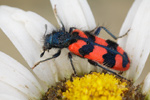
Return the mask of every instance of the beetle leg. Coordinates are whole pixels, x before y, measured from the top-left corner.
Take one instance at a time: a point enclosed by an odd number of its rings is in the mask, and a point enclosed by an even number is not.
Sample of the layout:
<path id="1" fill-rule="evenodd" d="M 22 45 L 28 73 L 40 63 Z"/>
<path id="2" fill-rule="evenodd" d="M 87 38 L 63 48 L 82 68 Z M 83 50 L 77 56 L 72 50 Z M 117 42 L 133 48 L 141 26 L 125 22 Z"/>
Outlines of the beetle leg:
<path id="1" fill-rule="evenodd" d="M 100 34 L 101 28 L 102 27 L 100 27 L 96 28 L 96 31 L 94 33 L 94 35 L 98 36 Z"/>
<path id="2" fill-rule="evenodd" d="M 129 29 L 124 35 L 117 37 L 110 32 L 106 27 L 101 26 L 99 27 L 98 27 L 94 33 L 94 35 L 98 36 L 100 33 L 101 29 L 104 29 L 110 36 L 116 40 L 119 38 L 121 38 L 127 35 L 127 33 L 131 30 Z"/>
<path id="3" fill-rule="evenodd" d="M 70 60 L 71 65 L 75 75 L 76 75 L 76 71 L 74 65 L 73 66 L 72 56 L 70 52 L 68 53 L 68 57 Z"/>
<path id="4" fill-rule="evenodd" d="M 74 29 L 77 29 L 74 27 L 70 27 L 69 31 L 70 35 Z"/>
<path id="5" fill-rule="evenodd" d="M 57 13 L 56 5 L 53 6 L 55 6 L 54 9 L 54 13 L 56 17 L 61 24 L 62 25 L 62 29 L 65 33 L 65 27 L 63 23 Z"/>
<path id="6" fill-rule="evenodd" d="M 103 69 L 111 73 L 112 73 L 117 76 L 128 81 L 131 81 L 122 76 L 113 71 L 106 68 L 100 65 L 96 62 L 91 60 L 88 60 L 89 63 L 95 66 L 101 67 Z"/>
<path id="7" fill-rule="evenodd" d="M 33 69 L 38 65 L 43 62 L 56 58 L 61 54 L 61 48 L 60 51 L 59 49 L 57 53 L 56 53 L 51 57 L 40 61 L 35 64 L 32 68 Z"/>

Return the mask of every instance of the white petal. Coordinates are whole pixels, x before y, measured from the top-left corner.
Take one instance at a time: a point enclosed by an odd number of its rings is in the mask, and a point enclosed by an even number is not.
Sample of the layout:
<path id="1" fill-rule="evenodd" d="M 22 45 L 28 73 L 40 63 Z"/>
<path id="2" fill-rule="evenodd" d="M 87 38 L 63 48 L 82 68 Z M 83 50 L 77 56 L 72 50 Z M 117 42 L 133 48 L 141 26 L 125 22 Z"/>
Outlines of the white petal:
<path id="1" fill-rule="evenodd" d="M 17 89 L 15 88 L 14 87 L 2 82 L 1 80 L 0 83 L 0 100 L 5 100 L 1 98 L 3 98 L 2 95 L 3 94 L 8 96 L 9 97 L 9 96 L 12 97 L 12 96 L 18 99 L 19 100 L 28 100 L 28 96 L 23 93 Z M 11 99 L 12 100 L 17 100 L 15 99 Z M 10 99 L 9 99 L 9 100 L 10 100 Z"/>
<path id="2" fill-rule="evenodd" d="M 119 36 L 122 36 L 123 35 L 130 29 L 133 22 L 133 20 L 138 10 L 140 3 L 141 5 L 142 0 L 135 0 L 132 6 L 129 11 L 125 20 L 120 31 Z M 118 41 L 117 41 L 120 46 L 124 48 L 125 48 L 126 45 L 125 44 L 127 40 L 127 37 L 129 36 L 125 36 L 125 37 L 118 39 Z"/>
<path id="3" fill-rule="evenodd" d="M 150 50 L 150 44 L 149 46 L 150 40 L 150 27 L 149 29 L 150 23 L 150 0 L 143 0 L 137 9 L 138 9 L 136 13 L 130 28 L 131 29 L 129 33 L 128 34 L 127 40 L 125 48 L 125 50 L 128 54 L 131 61 L 131 66 L 129 70 L 127 71 L 126 76 L 131 79 L 137 80 L 139 77 L 144 67 L 146 61 L 148 57 Z M 130 19 L 129 21 L 131 21 Z"/>
<path id="4" fill-rule="evenodd" d="M 82 30 L 91 30 L 95 28 L 96 26 L 95 20 L 91 10 L 87 2 L 87 0 L 50 0 L 53 8 L 54 10 L 56 5 L 57 14 L 59 18 L 60 18 L 64 25 L 66 30 L 68 31 L 70 27 L 74 27 L 78 28 Z M 73 63 L 77 72 L 80 73 L 90 72 L 90 71 L 94 69 L 94 67 L 90 65 L 87 61 L 87 60 L 77 57 L 73 56 Z M 63 65 L 67 67 L 68 67 L 66 71 L 70 69 L 71 68 L 70 64 L 69 59 L 67 59 L 61 56 L 61 57 L 57 58 L 59 59 L 57 63 L 58 64 L 62 64 L 58 66 L 60 66 Z M 61 53 L 67 57 L 67 55 L 66 51 Z M 63 62 L 62 63 L 58 63 L 63 60 Z M 61 27 L 61 25 L 58 19 L 58 23 L 60 24 Z M 69 63 L 69 65 L 65 65 L 68 63 Z M 56 17 L 57 19 L 57 16 Z"/>
<path id="5" fill-rule="evenodd" d="M 0 6 L 0 26 L 1 28 L 9 38 L 21 54 L 27 62 L 31 68 L 36 62 L 40 60 L 40 55 L 42 46 L 42 42 L 41 40 L 45 32 L 45 24 L 47 24 L 48 28 L 47 32 L 51 32 L 54 28 L 49 22 L 40 16 L 35 13 L 31 12 L 26 12 L 22 10 L 16 8 L 5 6 Z M 42 80 L 47 86 L 53 84 L 58 80 L 56 67 L 54 65 L 53 61 L 48 62 L 50 63 L 45 63 L 41 64 L 36 68 L 33 70 L 40 80 Z M 51 55 L 47 54 L 48 55 L 44 57 L 48 57 Z"/>
<path id="6" fill-rule="evenodd" d="M 87 2 L 87 0 L 50 0 L 53 8 L 54 10 L 56 4 L 56 6 L 57 14 L 60 18 L 64 25 L 67 30 L 69 30 L 70 27 L 74 27 L 84 30 L 91 30 L 95 28 L 96 26 L 95 22 L 94 17 L 89 6 Z"/>
<path id="7" fill-rule="evenodd" d="M 15 97 L 8 94 L 0 94 L 0 100 L 27 100 L 29 99 L 22 98 L 20 99 Z"/>
<path id="8" fill-rule="evenodd" d="M 150 74 L 149 72 L 144 81 L 144 82 L 142 90 L 143 94 L 147 95 L 147 99 L 145 100 L 150 100 Z"/>
<path id="9" fill-rule="evenodd" d="M 23 94 L 25 95 L 29 98 L 35 98 L 37 99 L 41 97 L 43 91 L 40 85 L 31 72 L 28 71 L 30 70 L 28 70 L 23 66 L 19 63 L 10 57 L 5 54 L 1 52 L 0 53 L 0 80 L 1 84 L 0 85 L 2 86 L 3 84 L 1 83 L 3 83 L 19 91 L 20 92 L 22 92 L 19 94 Z M 0 92 L 2 91 L 4 87 L 1 87 Z"/>

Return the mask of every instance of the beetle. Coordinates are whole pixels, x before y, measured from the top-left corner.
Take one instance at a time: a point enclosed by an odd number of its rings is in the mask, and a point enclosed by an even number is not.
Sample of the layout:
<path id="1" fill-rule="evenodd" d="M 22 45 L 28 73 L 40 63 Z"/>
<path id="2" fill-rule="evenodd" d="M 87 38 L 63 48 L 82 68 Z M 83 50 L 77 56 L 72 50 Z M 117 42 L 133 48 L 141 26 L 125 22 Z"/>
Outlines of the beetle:
<path id="1" fill-rule="evenodd" d="M 117 39 L 109 30 L 104 27 L 99 27 L 92 31 L 83 31 L 73 27 L 70 28 L 69 32 L 65 31 L 65 28 L 62 22 L 60 21 L 62 25 L 62 27 L 61 29 L 57 31 L 53 31 L 53 32 L 44 36 L 44 40 L 43 51 L 40 56 L 41 57 L 44 55 L 45 51 L 48 51 L 53 48 L 58 48 L 58 52 L 56 53 L 51 57 L 44 60 L 42 60 L 36 63 L 32 69 L 34 68 L 41 63 L 51 59 L 57 58 L 61 53 L 61 50 L 64 48 L 68 48 L 70 52 L 69 51 L 68 56 L 70 60 L 72 68 L 73 68 L 74 74 L 76 74 L 76 71 L 73 64 L 72 59 L 72 54 L 74 54 L 83 58 L 87 58 L 89 63 L 95 66 L 98 66 L 120 77 L 124 78 L 122 76 L 107 68 L 102 66 L 103 65 L 104 65 L 110 68 L 121 71 L 125 71 L 129 69 L 130 63 L 130 61 L 128 57 L 126 52 L 116 43 L 110 40 L 105 40 L 101 38 L 98 37 L 99 33 L 100 33 L 101 29 L 103 29 L 110 35 L 115 39 Z M 90 34 L 93 32 L 94 31 L 94 33 L 95 34 Z"/>

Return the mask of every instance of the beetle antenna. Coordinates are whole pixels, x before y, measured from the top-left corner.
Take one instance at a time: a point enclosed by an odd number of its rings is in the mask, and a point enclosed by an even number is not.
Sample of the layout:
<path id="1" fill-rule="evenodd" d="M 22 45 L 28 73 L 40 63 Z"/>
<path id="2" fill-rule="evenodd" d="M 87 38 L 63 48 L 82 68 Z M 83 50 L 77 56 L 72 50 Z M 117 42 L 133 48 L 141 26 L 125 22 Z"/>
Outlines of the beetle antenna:
<path id="1" fill-rule="evenodd" d="M 44 38 L 46 36 L 47 30 L 47 24 L 45 24 L 45 29 Z"/>
<path id="2" fill-rule="evenodd" d="M 43 56 L 45 52 L 45 50 L 41 53 L 40 57 L 44 57 Z"/>

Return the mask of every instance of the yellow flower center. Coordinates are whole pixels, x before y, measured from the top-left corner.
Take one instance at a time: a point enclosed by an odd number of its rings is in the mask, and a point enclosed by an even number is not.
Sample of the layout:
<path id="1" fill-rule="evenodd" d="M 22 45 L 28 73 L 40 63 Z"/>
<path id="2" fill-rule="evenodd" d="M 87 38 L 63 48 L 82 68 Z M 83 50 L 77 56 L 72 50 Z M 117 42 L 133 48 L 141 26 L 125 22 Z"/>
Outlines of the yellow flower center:
<path id="1" fill-rule="evenodd" d="M 86 76 L 79 78 L 81 77 L 74 77 L 72 83 L 69 79 L 66 83 L 66 88 L 67 88 L 66 92 L 62 92 L 63 96 L 64 99 L 73 100 L 122 100 L 123 94 L 129 88 L 126 88 L 127 83 L 125 82 L 121 82 L 119 79 L 115 78 L 115 76 L 107 74 L 102 73 L 102 74 L 94 72 L 92 74 L 84 75 Z"/>

